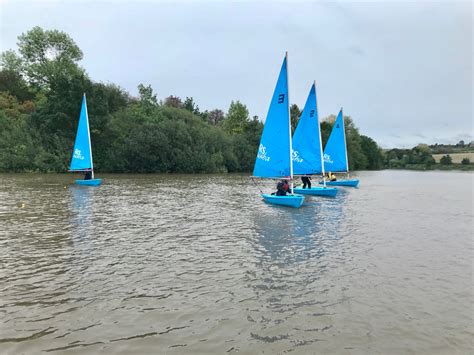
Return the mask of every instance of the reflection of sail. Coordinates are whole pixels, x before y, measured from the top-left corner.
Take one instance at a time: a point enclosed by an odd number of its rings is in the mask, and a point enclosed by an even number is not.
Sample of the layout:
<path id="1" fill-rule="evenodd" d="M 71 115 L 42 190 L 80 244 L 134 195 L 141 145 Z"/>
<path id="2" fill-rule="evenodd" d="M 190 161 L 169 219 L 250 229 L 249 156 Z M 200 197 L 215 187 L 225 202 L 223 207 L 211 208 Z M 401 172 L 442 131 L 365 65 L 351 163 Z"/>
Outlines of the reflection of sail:
<path id="1" fill-rule="evenodd" d="M 263 262 L 268 261 L 284 265 L 291 263 L 300 262 L 314 258 L 319 258 L 326 254 L 334 243 L 341 238 L 340 228 L 344 218 L 344 201 L 348 195 L 342 192 L 336 199 L 322 199 L 315 202 L 310 202 L 313 206 L 299 210 L 273 209 L 266 209 L 255 217 L 255 228 L 257 232 L 256 248 L 260 250 Z"/>
<path id="2" fill-rule="evenodd" d="M 73 233 L 72 232 L 74 244 L 87 243 L 92 227 L 92 223 L 91 219 L 94 199 L 94 195 L 95 191 L 90 189 L 73 186 L 69 189 L 72 195 L 71 204 L 71 222 Z"/>
<path id="3" fill-rule="evenodd" d="M 251 338 L 260 341 L 273 341 L 277 340 L 288 341 L 292 343 L 320 341 L 322 336 L 320 332 L 333 327 L 331 305 L 345 300 L 343 292 L 339 290 L 338 281 L 334 279 L 340 264 L 351 261 L 346 256 L 347 246 L 343 239 L 347 229 L 345 212 L 347 207 L 346 199 L 351 195 L 342 193 L 333 199 L 323 199 L 310 202 L 311 206 L 297 210 L 288 210 L 281 208 L 264 208 L 254 219 L 253 229 L 258 233 L 253 238 L 256 260 L 254 267 L 247 272 L 247 297 L 258 300 L 265 306 L 249 308 L 247 317 L 253 330 L 250 334 Z"/>

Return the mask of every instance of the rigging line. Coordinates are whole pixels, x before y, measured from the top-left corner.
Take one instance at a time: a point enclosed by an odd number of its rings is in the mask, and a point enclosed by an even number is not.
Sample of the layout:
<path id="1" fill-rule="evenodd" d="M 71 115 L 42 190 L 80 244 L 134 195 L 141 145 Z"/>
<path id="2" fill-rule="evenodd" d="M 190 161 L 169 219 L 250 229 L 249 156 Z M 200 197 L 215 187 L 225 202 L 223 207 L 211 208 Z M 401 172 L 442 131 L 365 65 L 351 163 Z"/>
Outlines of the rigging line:
<path id="1" fill-rule="evenodd" d="M 256 181 L 255 181 L 253 177 L 251 177 L 251 179 L 254 184 L 259 190 L 262 195 L 263 193 L 263 192 L 260 188 Z"/>

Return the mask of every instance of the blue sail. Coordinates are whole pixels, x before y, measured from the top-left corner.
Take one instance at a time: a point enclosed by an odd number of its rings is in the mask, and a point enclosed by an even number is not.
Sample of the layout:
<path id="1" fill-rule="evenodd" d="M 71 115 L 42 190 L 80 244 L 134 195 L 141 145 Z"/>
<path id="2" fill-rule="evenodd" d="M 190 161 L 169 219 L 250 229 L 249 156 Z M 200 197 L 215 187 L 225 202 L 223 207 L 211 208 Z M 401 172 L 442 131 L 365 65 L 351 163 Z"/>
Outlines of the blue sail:
<path id="1" fill-rule="evenodd" d="M 332 172 L 348 172 L 348 163 L 346 145 L 344 126 L 343 113 L 341 109 L 337 117 L 328 140 L 324 150 L 324 163 L 325 171 Z"/>
<path id="2" fill-rule="evenodd" d="M 293 150 L 292 158 L 293 162 L 294 174 L 301 175 L 319 174 L 323 172 L 321 153 L 320 126 L 318 117 L 316 91 L 314 83 L 312 86 L 292 140 Z"/>
<path id="3" fill-rule="evenodd" d="M 90 142 L 89 124 L 87 110 L 86 98 L 84 93 L 83 99 L 79 122 L 77 130 L 75 143 L 71 161 L 70 166 L 70 170 L 88 170 L 93 168 L 91 147 Z"/>
<path id="4" fill-rule="evenodd" d="M 287 58 L 285 57 L 271 102 L 265 123 L 254 168 L 253 175 L 257 177 L 265 177 L 269 178 L 288 177 L 291 175 L 291 166 L 290 153 L 291 145 L 288 96 L 287 63 Z"/>

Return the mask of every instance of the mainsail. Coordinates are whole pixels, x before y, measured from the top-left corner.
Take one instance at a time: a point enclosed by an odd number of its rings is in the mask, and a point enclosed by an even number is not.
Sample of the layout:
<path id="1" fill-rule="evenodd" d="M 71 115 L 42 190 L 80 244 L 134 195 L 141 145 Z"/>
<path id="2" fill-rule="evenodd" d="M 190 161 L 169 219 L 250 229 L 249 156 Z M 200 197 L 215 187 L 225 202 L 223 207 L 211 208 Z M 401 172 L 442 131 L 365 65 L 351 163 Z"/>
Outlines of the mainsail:
<path id="1" fill-rule="evenodd" d="M 348 162 L 346 144 L 344 123 L 343 114 L 342 108 L 341 108 L 335 122 L 328 140 L 324 150 L 324 165 L 325 171 L 336 172 L 348 172 Z"/>
<path id="2" fill-rule="evenodd" d="M 289 116 L 288 79 L 287 72 L 287 56 L 285 56 L 266 119 L 253 172 L 254 177 L 271 178 L 288 177 L 292 176 L 291 157 L 291 136 Z"/>
<path id="3" fill-rule="evenodd" d="M 316 88 L 314 83 L 313 83 L 305 105 L 294 134 L 292 143 L 293 147 L 293 157 L 294 174 L 299 175 L 307 175 L 323 173 L 321 146 L 321 142 L 320 127 L 317 108 Z"/>
<path id="4" fill-rule="evenodd" d="M 87 110 L 86 97 L 84 93 L 83 99 L 79 122 L 77 130 L 75 143 L 71 161 L 70 166 L 70 171 L 77 171 L 92 170 L 93 166 L 90 136 L 88 116 Z"/>

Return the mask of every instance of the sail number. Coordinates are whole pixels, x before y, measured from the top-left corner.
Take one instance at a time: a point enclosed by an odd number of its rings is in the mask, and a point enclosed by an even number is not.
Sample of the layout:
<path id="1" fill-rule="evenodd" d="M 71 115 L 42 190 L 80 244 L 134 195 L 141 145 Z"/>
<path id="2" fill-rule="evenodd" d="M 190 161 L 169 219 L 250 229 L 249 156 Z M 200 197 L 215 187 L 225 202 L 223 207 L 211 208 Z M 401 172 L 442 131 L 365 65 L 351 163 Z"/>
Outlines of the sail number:
<path id="1" fill-rule="evenodd" d="M 278 102 L 279 104 L 284 103 L 285 98 L 285 94 L 280 94 L 278 97 Z"/>
<path id="2" fill-rule="evenodd" d="M 310 112 L 310 117 L 314 117 L 314 112 L 316 111 L 312 110 Z"/>

